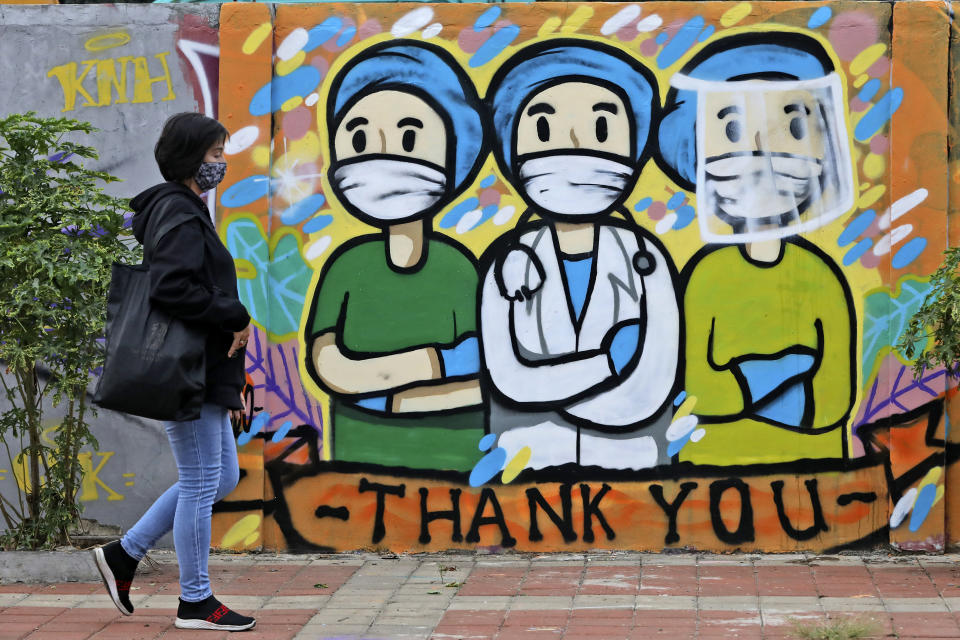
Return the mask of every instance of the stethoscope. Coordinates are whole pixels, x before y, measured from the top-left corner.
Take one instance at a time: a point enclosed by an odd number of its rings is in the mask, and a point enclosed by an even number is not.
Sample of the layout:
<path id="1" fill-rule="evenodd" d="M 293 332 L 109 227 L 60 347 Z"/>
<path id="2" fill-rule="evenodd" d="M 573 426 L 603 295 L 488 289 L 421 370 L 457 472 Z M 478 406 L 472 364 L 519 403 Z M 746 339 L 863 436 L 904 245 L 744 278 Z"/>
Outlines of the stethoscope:
<path id="1" fill-rule="evenodd" d="M 527 223 L 535 213 L 531 209 L 527 209 L 520 217 L 511 234 L 511 240 L 500 254 L 496 258 L 494 269 L 495 280 L 502 296 L 506 299 L 514 301 L 521 301 L 529 298 L 541 288 L 546 276 L 544 269 L 532 248 L 519 241 Z M 515 251 L 523 252 L 537 271 L 540 283 L 537 287 L 530 289 L 521 286 L 521 291 L 509 292 L 503 279 L 504 263 L 508 256 Z M 635 223 L 627 217 L 627 222 L 631 224 L 631 229 L 638 245 L 638 250 L 632 257 L 632 266 L 642 279 L 651 275 L 657 270 L 657 262 L 653 253 L 648 250 L 646 242 L 642 235 L 636 232 Z"/>

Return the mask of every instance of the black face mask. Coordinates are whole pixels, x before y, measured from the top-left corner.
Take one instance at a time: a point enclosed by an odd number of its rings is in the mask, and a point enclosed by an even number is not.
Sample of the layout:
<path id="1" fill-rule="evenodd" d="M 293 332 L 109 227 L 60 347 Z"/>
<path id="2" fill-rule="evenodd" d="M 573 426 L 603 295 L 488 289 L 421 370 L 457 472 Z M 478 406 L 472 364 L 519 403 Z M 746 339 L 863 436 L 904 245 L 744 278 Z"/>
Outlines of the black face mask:
<path id="1" fill-rule="evenodd" d="M 224 179 L 227 166 L 227 162 L 202 162 L 194 178 L 199 189 L 203 192 L 209 191 L 215 187 Z"/>

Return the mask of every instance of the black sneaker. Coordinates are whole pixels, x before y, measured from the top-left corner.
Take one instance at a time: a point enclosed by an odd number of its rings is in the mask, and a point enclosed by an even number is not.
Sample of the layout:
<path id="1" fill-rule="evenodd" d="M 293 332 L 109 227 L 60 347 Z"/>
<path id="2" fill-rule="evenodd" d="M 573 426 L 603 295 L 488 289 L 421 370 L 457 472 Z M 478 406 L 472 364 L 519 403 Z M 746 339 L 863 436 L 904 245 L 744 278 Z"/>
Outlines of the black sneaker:
<path id="1" fill-rule="evenodd" d="M 238 614 L 219 602 L 213 595 L 202 601 L 196 602 L 187 602 L 180 599 L 175 624 L 175 628 L 202 630 L 241 631 L 253 628 L 257 622 L 254 618 Z"/>
<path id="2" fill-rule="evenodd" d="M 129 598 L 130 587 L 139 561 L 128 555 L 122 547 L 119 541 L 114 541 L 103 546 L 93 549 L 95 563 L 105 585 L 112 600 L 121 613 L 128 616 L 133 613 L 134 608 Z"/>

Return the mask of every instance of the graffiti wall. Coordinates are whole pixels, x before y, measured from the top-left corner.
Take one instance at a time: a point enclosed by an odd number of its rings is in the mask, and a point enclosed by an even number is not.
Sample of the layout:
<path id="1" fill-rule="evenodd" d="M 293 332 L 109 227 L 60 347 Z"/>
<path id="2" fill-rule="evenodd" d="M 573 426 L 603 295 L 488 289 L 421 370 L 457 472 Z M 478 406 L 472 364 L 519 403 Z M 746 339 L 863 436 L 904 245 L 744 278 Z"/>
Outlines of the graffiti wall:
<path id="1" fill-rule="evenodd" d="M 235 495 L 217 507 L 215 534 L 224 547 L 426 550 L 456 547 L 531 550 L 594 548 L 820 550 L 891 543 L 901 548 L 943 549 L 956 535 L 947 483 L 957 451 L 947 427 L 953 390 L 941 370 L 916 378 L 894 345 L 928 290 L 928 280 L 949 240 L 950 9 L 942 3 L 639 3 L 635 4 L 371 5 L 222 6 L 221 118 L 231 131 L 230 169 L 216 210 L 223 239 L 236 258 L 243 297 L 259 328 L 247 361 L 254 407 L 241 437 L 247 476 Z"/>
<path id="2" fill-rule="evenodd" d="M 181 7 L 0 7 L 5 59 L 14 59 L 42 24 L 48 47 L 0 73 L 8 90 L 3 112 L 34 109 L 93 121 L 100 127 L 101 166 L 126 179 L 114 191 L 129 195 L 159 179 L 150 154 L 162 119 L 181 110 L 215 114 L 230 130 L 227 179 L 210 199 L 256 327 L 246 354 L 249 409 L 237 437 L 242 478 L 236 492 L 214 507 L 214 544 L 233 549 L 426 551 L 453 548 L 542 551 L 589 549 L 828 550 L 881 545 L 937 551 L 960 539 L 960 492 L 946 490 L 960 450 L 948 418 L 960 412 L 955 383 L 937 369 L 917 378 L 895 344 L 926 295 L 943 250 L 958 243 L 954 125 L 952 3 L 779 2 L 545 3 L 528 4 L 230 4 Z M 101 452 L 91 452 L 88 514 L 128 527 L 175 475 L 159 424 L 102 414 Z M 15 470 L 0 469 L 0 487 L 17 480 Z"/>

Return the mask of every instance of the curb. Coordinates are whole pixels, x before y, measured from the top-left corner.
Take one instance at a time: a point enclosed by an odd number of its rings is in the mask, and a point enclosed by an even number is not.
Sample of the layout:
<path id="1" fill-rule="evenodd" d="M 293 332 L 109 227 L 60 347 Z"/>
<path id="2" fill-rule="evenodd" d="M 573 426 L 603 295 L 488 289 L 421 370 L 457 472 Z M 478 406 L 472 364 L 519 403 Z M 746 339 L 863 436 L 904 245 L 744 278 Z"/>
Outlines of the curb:
<path id="1" fill-rule="evenodd" d="M 101 580 L 92 556 L 88 551 L 0 551 L 0 583 L 24 582 L 37 583 L 72 582 L 92 582 Z"/>

